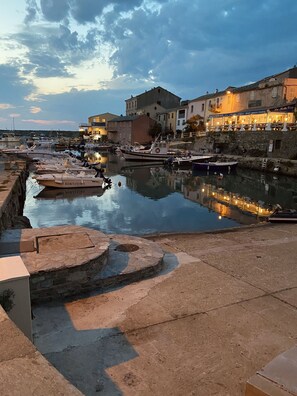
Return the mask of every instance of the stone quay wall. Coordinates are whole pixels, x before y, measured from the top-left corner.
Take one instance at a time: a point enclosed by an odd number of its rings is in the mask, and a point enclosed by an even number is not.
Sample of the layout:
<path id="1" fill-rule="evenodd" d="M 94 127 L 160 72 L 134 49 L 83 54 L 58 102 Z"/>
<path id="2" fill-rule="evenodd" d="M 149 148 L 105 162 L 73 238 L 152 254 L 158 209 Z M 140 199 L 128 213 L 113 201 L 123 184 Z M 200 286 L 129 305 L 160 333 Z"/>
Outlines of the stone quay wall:
<path id="1" fill-rule="evenodd" d="M 1 161 L 0 166 L 0 234 L 4 230 L 18 225 L 18 228 L 22 228 L 19 225 L 23 211 L 26 194 L 26 182 L 28 175 L 27 167 L 25 161 L 15 161 L 11 162 L 5 161 Z"/>
<path id="2" fill-rule="evenodd" d="M 108 249 L 98 257 L 82 265 L 74 266 L 69 268 L 55 269 L 47 271 L 41 271 L 35 274 L 30 273 L 30 294 L 32 303 L 36 302 L 53 301 L 75 295 L 79 295 L 94 290 L 96 286 L 96 278 L 103 268 L 107 263 L 108 255 Z"/>
<path id="3" fill-rule="evenodd" d="M 225 154 L 244 155 L 255 157 L 280 158 L 285 159 L 297 159 L 297 131 L 227 131 L 225 132 L 210 132 L 204 137 L 199 138 L 195 141 L 194 150 L 199 151 L 203 148 L 211 152 L 216 152 Z"/>

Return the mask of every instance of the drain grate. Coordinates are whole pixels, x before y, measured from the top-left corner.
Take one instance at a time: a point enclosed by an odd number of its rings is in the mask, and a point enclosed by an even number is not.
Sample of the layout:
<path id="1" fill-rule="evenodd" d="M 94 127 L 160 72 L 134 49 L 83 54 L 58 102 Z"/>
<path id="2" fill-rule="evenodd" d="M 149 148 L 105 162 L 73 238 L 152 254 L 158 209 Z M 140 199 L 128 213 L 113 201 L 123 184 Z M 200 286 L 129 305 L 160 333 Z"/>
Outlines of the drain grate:
<path id="1" fill-rule="evenodd" d="M 139 247 L 137 245 L 131 244 L 122 244 L 118 245 L 115 249 L 116 251 L 127 252 L 133 252 L 139 250 Z"/>

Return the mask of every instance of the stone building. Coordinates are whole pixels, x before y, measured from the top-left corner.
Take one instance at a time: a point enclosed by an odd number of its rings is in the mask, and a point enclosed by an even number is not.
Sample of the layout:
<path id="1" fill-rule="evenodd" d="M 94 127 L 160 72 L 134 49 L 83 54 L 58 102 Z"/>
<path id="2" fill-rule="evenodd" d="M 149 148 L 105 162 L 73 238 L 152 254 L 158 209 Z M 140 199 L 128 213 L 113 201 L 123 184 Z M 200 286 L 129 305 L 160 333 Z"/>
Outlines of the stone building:
<path id="1" fill-rule="evenodd" d="M 123 116 L 117 117 L 109 121 L 107 125 L 108 135 L 108 139 L 114 143 L 134 145 L 137 142 L 141 144 L 145 144 L 150 142 L 152 138 L 149 134 L 150 129 L 155 125 L 155 121 L 146 115 L 144 113 L 143 115 Z"/>
<path id="2" fill-rule="evenodd" d="M 136 96 L 132 96 L 124 102 L 126 102 L 126 115 L 129 116 L 136 115 L 145 114 L 149 117 L 157 121 L 158 121 L 158 115 L 165 112 L 169 109 L 179 107 L 181 98 L 159 86 Z"/>

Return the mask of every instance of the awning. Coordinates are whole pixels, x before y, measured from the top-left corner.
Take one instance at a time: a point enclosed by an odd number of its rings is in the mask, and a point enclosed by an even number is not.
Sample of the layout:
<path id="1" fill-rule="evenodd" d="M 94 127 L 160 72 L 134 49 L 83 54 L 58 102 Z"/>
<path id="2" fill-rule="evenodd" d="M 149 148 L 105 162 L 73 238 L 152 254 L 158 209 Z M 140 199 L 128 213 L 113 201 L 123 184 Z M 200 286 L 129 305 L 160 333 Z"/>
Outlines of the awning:
<path id="1" fill-rule="evenodd" d="M 291 113 L 294 112 L 295 106 L 296 105 L 290 105 L 286 106 L 269 108 L 247 109 L 242 111 L 230 113 L 223 113 L 225 114 L 219 113 L 214 115 L 210 115 L 209 118 L 219 118 L 236 116 L 247 115 L 259 114 L 263 114 L 271 112 Z"/>

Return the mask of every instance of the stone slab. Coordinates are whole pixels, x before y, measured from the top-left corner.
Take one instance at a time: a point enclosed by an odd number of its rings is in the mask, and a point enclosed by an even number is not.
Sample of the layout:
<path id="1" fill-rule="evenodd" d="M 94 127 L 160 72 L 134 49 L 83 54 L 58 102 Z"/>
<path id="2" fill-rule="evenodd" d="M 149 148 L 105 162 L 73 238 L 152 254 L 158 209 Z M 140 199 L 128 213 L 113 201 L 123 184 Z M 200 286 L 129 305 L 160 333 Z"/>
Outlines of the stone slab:
<path id="1" fill-rule="evenodd" d="M 111 396 L 120 394 L 135 395 L 244 395 L 247 381 L 277 356 L 296 344 L 297 312 L 294 305 L 297 280 L 293 265 L 293 257 L 297 257 L 297 246 L 293 239 L 297 233 L 297 226 L 282 225 L 277 227 L 256 227 L 253 232 L 239 231 L 220 234 L 216 246 L 216 234 L 160 237 L 153 240 L 169 252 L 165 257 L 164 269 L 155 277 L 121 287 L 79 298 L 62 305 L 47 305 L 36 308 L 33 323 L 38 347 L 51 362 L 55 364 L 68 379 L 79 384 L 82 393 L 94 392 L 99 381 L 100 393 Z M 57 346 L 57 330 L 59 334 L 59 341 Z M 260 277 L 257 268 L 262 268 Z M 290 289 L 279 289 L 288 285 Z M 258 266 L 261 259 L 262 267 Z"/>
<path id="2" fill-rule="evenodd" d="M 72 385 L 40 354 L 29 340 L 15 325 L 7 316 L 0 306 L 0 394 L 3 396 L 34 395 L 38 396 L 51 395 L 81 395 L 81 393 Z"/>
<path id="3" fill-rule="evenodd" d="M 89 236 L 86 232 L 78 232 L 73 234 L 64 234 L 36 237 L 37 245 L 37 253 L 39 254 L 46 253 L 50 253 L 68 250 L 71 249 L 77 249 L 94 248 L 94 245 Z"/>

